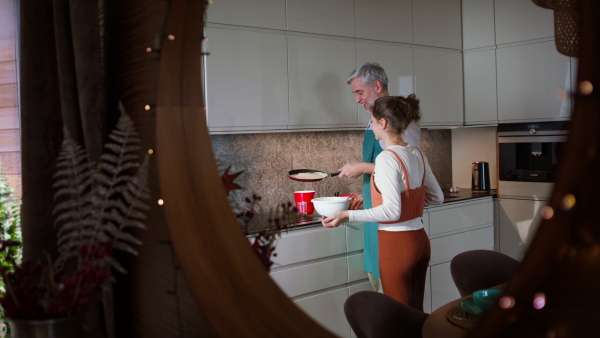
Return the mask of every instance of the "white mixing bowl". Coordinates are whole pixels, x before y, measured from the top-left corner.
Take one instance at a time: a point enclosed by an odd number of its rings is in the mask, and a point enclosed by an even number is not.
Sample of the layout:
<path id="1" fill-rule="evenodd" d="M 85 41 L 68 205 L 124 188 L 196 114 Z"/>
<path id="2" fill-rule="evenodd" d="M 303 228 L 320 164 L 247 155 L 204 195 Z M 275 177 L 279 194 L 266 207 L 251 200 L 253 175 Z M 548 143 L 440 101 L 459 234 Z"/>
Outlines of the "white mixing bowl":
<path id="1" fill-rule="evenodd" d="M 338 211 L 347 210 L 351 201 L 346 197 L 320 197 L 318 198 L 314 198 L 311 200 L 317 213 L 323 216 L 327 217 Z"/>

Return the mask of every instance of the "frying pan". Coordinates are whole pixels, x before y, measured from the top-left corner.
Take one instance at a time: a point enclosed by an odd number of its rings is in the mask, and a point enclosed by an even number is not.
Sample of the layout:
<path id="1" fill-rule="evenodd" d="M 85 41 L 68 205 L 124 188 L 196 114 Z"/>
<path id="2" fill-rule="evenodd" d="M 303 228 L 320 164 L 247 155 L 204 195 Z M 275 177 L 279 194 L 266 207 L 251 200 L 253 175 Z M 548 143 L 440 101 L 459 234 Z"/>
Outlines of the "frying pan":
<path id="1" fill-rule="evenodd" d="M 323 180 L 324 178 L 337 176 L 341 173 L 339 172 L 328 174 L 324 172 L 316 170 L 308 169 L 296 169 L 294 170 L 290 170 L 288 173 L 288 177 L 293 180 L 297 181 L 306 182 L 314 182 Z M 313 174 L 316 178 L 302 178 L 298 177 L 298 174 L 302 174 L 303 173 Z"/>

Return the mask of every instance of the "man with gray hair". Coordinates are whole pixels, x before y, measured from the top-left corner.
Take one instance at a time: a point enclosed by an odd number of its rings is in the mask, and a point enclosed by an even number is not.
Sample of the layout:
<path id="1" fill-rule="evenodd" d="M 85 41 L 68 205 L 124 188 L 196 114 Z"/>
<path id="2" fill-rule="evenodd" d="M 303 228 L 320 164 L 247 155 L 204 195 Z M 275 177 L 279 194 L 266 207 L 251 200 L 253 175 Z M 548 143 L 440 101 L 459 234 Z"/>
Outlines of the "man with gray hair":
<path id="1" fill-rule="evenodd" d="M 388 96 L 388 78 L 383 68 L 378 63 L 364 63 L 353 71 L 346 82 L 350 85 L 355 96 L 355 102 L 363 106 L 366 112 L 370 114 L 374 103 L 378 98 Z M 339 177 L 357 178 L 363 175 L 363 200 L 364 208 L 372 208 L 370 184 L 371 175 L 374 171 L 375 159 L 384 148 L 383 142 L 376 140 L 369 121 L 363 140 L 363 162 L 350 162 L 339 169 L 340 173 Z M 378 223 L 364 223 L 364 268 L 375 291 L 382 292 L 379 270 L 378 237 L 377 238 Z M 420 134 L 419 121 L 412 121 L 403 135 L 403 140 L 411 145 L 420 148 Z"/>

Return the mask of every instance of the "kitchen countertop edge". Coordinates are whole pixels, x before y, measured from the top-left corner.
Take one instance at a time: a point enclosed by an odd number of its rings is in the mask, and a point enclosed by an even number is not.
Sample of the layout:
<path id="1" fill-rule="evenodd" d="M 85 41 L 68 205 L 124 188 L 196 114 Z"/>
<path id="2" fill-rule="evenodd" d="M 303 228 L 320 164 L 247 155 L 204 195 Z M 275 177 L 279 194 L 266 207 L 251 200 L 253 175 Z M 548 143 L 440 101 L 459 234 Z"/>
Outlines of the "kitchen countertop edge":
<path id="1" fill-rule="evenodd" d="M 464 188 L 458 188 L 461 189 L 457 192 L 449 192 L 446 190 L 444 190 L 444 201 L 442 205 L 448 204 L 456 202 L 485 197 L 497 197 L 497 190 L 495 189 L 487 191 L 474 191 L 470 189 Z"/>
<path id="2" fill-rule="evenodd" d="M 470 189 L 466 189 L 460 188 L 460 191 L 451 193 L 445 190 L 444 191 L 444 200 L 442 205 L 448 205 L 459 202 L 462 202 L 474 199 L 489 197 L 497 198 L 497 190 L 495 189 L 488 191 L 476 192 Z M 285 231 L 291 231 L 303 229 L 307 229 L 312 227 L 321 226 L 320 220 L 316 220 L 313 222 L 309 222 L 287 228 Z M 436 207 L 435 205 L 430 207 Z"/>

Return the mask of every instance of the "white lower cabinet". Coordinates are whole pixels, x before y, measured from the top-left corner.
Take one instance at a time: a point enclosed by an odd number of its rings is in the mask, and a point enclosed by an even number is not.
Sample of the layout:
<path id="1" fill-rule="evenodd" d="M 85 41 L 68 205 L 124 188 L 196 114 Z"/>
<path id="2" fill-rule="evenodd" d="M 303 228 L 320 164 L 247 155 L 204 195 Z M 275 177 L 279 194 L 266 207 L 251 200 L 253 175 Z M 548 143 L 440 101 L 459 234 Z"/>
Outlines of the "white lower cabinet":
<path id="1" fill-rule="evenodd" d="M 429 291 L 430 303 L 430 312 L 451 301 L 461 297 L 453 281 L 450 272 L 450 262 L 454 256 L 465 251 L 480 249 L 494 250 L 494 210 L 492 197 L 484 197 L 465 201 L 446 204 L 426 209 L 429 221 L 431 250 Z"/>
<path id="2" fill-rule="evenodd" d="M 431 268 L 429 268 L 427 274 L 426 278 L 425 291 L 423 305 L 423 311 L 427 313 L 431 313 L 432 311 L 432 294 L 431 273 Z"/>
<path id="3" fill-rule="evenodd" d="M 493 220 L 490 220 L 490 223 L 484 224 L 482 228 L 469 230 L 462 233 L 431 239 L 431 265 L 439 264 L 450 261 L 453 257 L 462 252 L 471 250 L 484 249 L 493 250 L 494 242 Z M 492 218 L 493 214 L 489 214 Z"/>
<path id="4" fill-rule="evenodd" d="M 351 294 L 362 291 L 373 290 L 366 274 L 363 270 L 363 223 L 346 223 L 337 229 L 328 229 L 318 226 L 296 230 L 283 234 L 277 246 L 271 277 L 290 298 L 302 309 L 324 327 L 340 337 L 355 337 L 346 319 L 343 307 L 346 300 Z M 484 197 L 470 200 L 445 204 L 441 206 L 427 208 L 423 218 L 431 243 L 431 260 L 426 282 L 424 302 L 424 311 L 430 313 L 445 303 L 460 297 L 450 275 L 450 261 L 457 254 L 464 251 L 476 249 L 494 249 L 494 211 L 492 197 Z"/>
<path id="5" fill-rule="evenodd" d="M 347 257 L 348 269 L 348 281 L 351 282 L 362 280 L 369 277 L 367 275 L 363 268 L 364 266 L 363 261 L 364 256 L 361 252 L 360 254 L 355 254 Z"/>
<path id="6" fill-rule="evenodd" d="M 450 273 L 450 262 L 443 263 L 431 266 L 430 270 L 431 280 L 431 308 L 436 309 L 447 303 L 460 297 L 460 294 L 455 286 Z"/>
<path id="7" fill-rule="evenodd" d="M 313 319 L 339 337 L 352 337 L 352 332 L 344 313 L 343 307 L 348 296 L 354 293 L 372 289 L 371 285 L 366 274 L 363 269 L 363 223 L 345 223 L 345 225 L 334 229 L 327 229 L 319 226 L 296 230 L 283 234 L 277 245 L 276 250 L 277 255 L 274 260 L 274 267 L 271 272 L 271 277 L 290 298 Z"/>
<path id="8" fill-rule="evenodd" d="M 366 281 L 367 282 L 363 281 L 361 283 L 355 284 L 349 286 L 349 295 L 351 295 L 358 292 L 365 291 L 371 291 L 373 290 L 370 282 Z"/>
<path id="9" fill-rule="evenodd" d="M 312 295 L 305 298 L 294 300 L 294 303 L 297 305 L 311 317 L 333 333 L 342 337 L 349 337 L 351 329 L 343 310 L 344 303 L 349 295 L 349 290 L 345 288 L 314 295 Z"/>
<path id="10" fill-rule="evenodd" d="M 275 281 L 289 297 L 293 297 L 324 289 L 341 285 L 345 285 L 348 281 L 348 268 L 346 258 L 344 257 L 305 265 L 271 273 L 271 276 Z"/>
<path id="11" fill-rule="evenodd" d="M 501 198 L 498 202 L 498 216 L 499 228 L 498 235 L 499 251 L 517 260 L 521 261 L 542 220 L 541 215 L 541 211 L 548 203 L 548 201 L 525 200 Z"/>
<path id="12" fill-rule="evenodd" d="M 432 311 L 447 303 L 460 297 L 460 293 L 455 286 L 450 273 L 450 262 L 452 258 L 461 252 L 480 249 L 493 250 L 494 244 L 494 237 L 493 226 L 491 223 L 483 228 L 462 233 L 431 240 L 432 253 L 431 262 L 431 307 Z"/>

